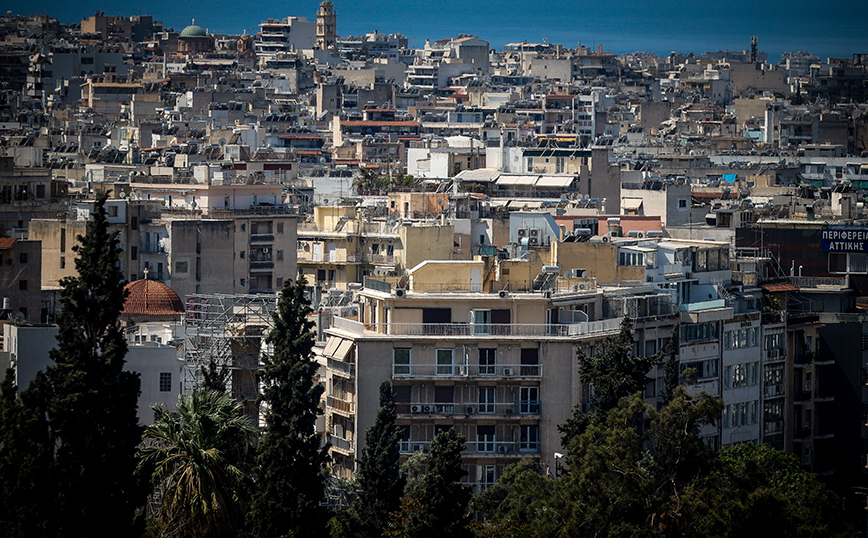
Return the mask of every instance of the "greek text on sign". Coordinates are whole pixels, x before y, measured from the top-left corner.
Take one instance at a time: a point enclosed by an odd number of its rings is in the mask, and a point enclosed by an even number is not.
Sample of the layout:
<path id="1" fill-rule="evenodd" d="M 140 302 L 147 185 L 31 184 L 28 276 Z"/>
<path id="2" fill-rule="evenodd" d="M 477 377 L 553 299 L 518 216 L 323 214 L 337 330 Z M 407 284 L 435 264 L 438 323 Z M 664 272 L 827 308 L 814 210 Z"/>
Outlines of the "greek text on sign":
<path id="1" fill-rule="evenodd" d="M 847 226 L 845 227 L 832 227 L 824 229 L 822 233 L 821 243 L 822 251 L 827 252 L 868 252 L 868 228 Z"/>

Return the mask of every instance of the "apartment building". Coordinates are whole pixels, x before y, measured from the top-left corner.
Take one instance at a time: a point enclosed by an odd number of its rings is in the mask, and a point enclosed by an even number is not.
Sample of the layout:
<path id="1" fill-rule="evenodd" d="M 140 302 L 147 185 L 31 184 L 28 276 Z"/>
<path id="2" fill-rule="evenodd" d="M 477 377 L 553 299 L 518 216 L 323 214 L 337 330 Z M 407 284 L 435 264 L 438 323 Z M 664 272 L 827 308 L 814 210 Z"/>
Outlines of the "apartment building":
<path id="1" fill-rule="evenodd" d="M 314 210 L 313 220 L 299 224 L 298 231 L 297 256 L 299 272 L 307 276 L 308 282 L 326 288 L 347 289 L 348 283 L 361 282 L 365 276 L 398 276 L 405 270 L 427 260 L 452 260 L 454 247 L 454 226 L 431 221 L 402 224 L 395 220 L 374 220 L 357 213 L 356 207 L 326 206 L 316 206 Z"/>
<path id="2" fill-rule="evenodd" d="M 41 304 L 40 300 L 41 278 L 41 261 L 42 253 L 39 241 L 0 237 L 0 295 L 2 318 L 11 319 L 17 319 L 37 324 L 41 318 Z"/>
<path id="3" fill-rule="evenodd" d="M 582 391 L 574 361 L 576 344 L 594 345 L 619 331 L 620 319 L 589 319 L 585 311 L 600 312 L 601 291 L 590 285 L 575 289 L 566 281 L 547 292 L 519 291 L 482 292 L 483 262 L 426 262 L 410 271 L 406 288 L 393 288 L 386 282 L 368 279 L 359 294 L 359 321 L 336 317 L 328 330 L 319 359 L 326 368 L 326 419 L 335 473 L 351 477 L 364 442 L 364 432 L 374 421 L 377 410 L 377 393 L 380 382 L 391 379 L 395 390 L 402 457 L 429 450 L 432 439 L 444 428 L 454 428 L 467 438 L 467 448 L 463 454 L 469 482 L 482 489 L 494 483 L 507 465 L 526 458 L 554 468 L 554 453 L 563 450 L 557 425 L 567 421 Z"/>

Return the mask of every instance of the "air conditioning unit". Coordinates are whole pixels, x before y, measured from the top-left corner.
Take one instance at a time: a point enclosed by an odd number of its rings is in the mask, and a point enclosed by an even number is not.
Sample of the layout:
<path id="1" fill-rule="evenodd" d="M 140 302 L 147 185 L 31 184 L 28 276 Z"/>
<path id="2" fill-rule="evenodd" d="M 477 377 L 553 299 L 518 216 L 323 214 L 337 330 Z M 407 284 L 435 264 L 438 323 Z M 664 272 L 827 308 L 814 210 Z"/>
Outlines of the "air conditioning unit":
<path id="1" fill-rule="evenodd" d="M 509 292 L 505 290 L 500 290 L 498 293 L 498 297 L 502 299 L 505 299 L 509 297 Z"/>
<path id="2" fill-rule="evenodd" d="M 540 244 L 540 239 L 537 237 L 532 237 L 528 239 L 528 246 L 539 246 Z"/>
<path id="3" fill-rule="evenodd" d="M 497 448 L 498 453 L 502 454 L 506 454 L 509 450 L 509 448 L 505 445 L 499 445 Z"/>
<path id="4" fill-rule="evenodd" d="M 420 412 L 421 410 L 420 406 L 418 405 L 413 405 L 410 407 L 411 413 L 416 414 Z"/>
<path id="5" fill-rule="evenodd" d="M 503 371 L 504 376 L 513 376 L 514 374 L 514 369 L 509 367 L 505 367 Z"/>
<path id="6" fill-rule="evenodd" d="M 397 288 L 393 291 L 395 291 L 395 296 L 400 298 L 406 296 L 406 290 L 402 288 Z"/>
<path id="7" fill-rule="evenodd" d="M 425 413 L 430 413 L 431 411 L 431 407 L 428 405 L 423 405 L 422 408 L 422 412 Z"/>
<path id="8" fill-rule="evenodd" d="M 533 240 L 533 238 L 540 239 L 542 234 L 541 233 L 541 229 L 537 228 L 533 228 L 529 230 L 529 235 Z"/>
<path id="9" fill-rule="evenodd" d="M 474 413 L 474 409 L 473 406 L 467 406 L 465 409 L 465 415 L 471 415 Z"/>
<path id="10" fill-rule="evenodd" d="M 413 452 L 417 452 L 418 451 L 423 452 L 426 450 L 425 449 L 424 445 L 418 444 L 414 445 L 413 446 Z"/>
<path id="11" fill-rule="evenodd" d="M 518 236 L 519 238 L 528 237 L 529 235 L 529 229 L 527 228 L 519 228 L 518 231 Z"/>

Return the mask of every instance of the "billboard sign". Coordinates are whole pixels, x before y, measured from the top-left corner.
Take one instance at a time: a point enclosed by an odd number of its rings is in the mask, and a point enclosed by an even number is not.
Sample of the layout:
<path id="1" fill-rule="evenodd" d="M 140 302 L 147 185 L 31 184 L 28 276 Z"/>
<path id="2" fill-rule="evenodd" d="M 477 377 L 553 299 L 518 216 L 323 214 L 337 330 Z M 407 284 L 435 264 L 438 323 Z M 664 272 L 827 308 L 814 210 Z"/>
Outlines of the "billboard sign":
<path id="1" fill-rule="evenodd" d="M 823 252 L 868 252 L 868 228 L 864 227 L 848 226 L 827 227 L 822 231 L 821 246 Z"/>

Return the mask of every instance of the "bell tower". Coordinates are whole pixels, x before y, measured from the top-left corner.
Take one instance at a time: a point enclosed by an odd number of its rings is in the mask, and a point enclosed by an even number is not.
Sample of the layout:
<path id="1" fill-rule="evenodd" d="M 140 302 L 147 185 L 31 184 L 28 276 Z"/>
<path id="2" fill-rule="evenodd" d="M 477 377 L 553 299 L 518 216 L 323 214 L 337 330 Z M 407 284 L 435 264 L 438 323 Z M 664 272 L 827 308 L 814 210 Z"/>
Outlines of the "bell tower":
<path id="1" fill-rule="evenodd" d="M 323 0 L 320 5 L 316 19 L 316 48 L 322 50 L 328 50 L 336 47 L 336 15 L 331 0 Z"/>

